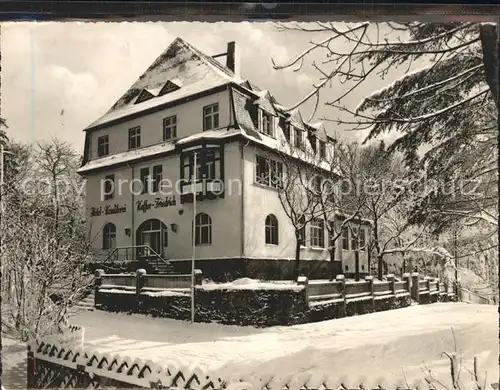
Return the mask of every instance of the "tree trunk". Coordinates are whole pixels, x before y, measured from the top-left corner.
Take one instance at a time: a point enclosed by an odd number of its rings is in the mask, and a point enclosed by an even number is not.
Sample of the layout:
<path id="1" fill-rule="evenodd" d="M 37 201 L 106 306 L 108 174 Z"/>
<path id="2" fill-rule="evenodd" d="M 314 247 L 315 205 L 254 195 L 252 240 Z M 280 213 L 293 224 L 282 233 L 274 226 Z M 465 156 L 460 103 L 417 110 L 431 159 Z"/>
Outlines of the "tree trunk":
<path id="1" fill-rule="evenodd" d="M 295 256 L 295 263 L 293 275 L 295 282 L 300 275 L 300 248 L 301 246 L 300 237 L 297 233 L 296 235 L 296 239 Z"/>
<path id="2" fill-rule="evenodd" d="M 383 258 L 383 254 L 379 253 L 378 255 L 377 253 L 378 267 L 377 278 L 380 280 L 382 280 L 384 272 L 384 265 Z"/>
<path id="3" fill-rule="evenodd" d="M 498 89 L 498 64 L 500 45 L 497 45 L 497 35 L 496 26 L 492 24 L 485 24 L 480 26 L 480 37 L 482 46 L 484 70 L 485 70 L 485 76 L 487 83 L 496 102 L 497 110 L 500 111 L 500 103 L 498 97 L 499 90 Z"/>
<path id="4" fill-rule="evenodd" d="M 336 248 L 334 244 L 330 250 L 330 281 L 333 280 L 336 275 L 335 274 L 335 264 Z"/>
<path id="5" fill-rule="evenodd" d="M 355 280 L 358 281 L 360 280 L 360 274 L 359 257 L 359 249 L 356 249 L 355 252 Z"/>
<path id="6" fill-rule="evenodd" d="M 374 244 L 376 252 L 377 263 L 378 267 L 377 272 L 377 278 L 382 281 L 383 271 L 383 256 L 381 253 L 380 246 L 378 238 L 378 223 L 377 218 L 374 218 Z"/>

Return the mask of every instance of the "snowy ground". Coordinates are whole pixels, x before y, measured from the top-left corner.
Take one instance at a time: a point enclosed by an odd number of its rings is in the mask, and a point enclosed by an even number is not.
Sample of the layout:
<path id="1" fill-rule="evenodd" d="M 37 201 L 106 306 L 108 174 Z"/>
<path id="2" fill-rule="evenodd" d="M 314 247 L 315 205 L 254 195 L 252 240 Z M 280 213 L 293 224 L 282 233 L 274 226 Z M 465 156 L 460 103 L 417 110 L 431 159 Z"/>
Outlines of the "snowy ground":
<path id="1" fill-rule="evenodd" d="M 322 372 L 336 375 L 340 378 L 385 377 L 389 382 L 400 381 L 405 377 L 410 382 L 417 378 L 423 379 L 422 369 L 426 365 L 431 368 L 436 376 L 449 377 L 449 365 L 441 353 L 454 351 L 453 328 L 458 348 L 466 359 L 479 355 L 481 372 L 488 370 L 488 378 L 498 378 L 498 315 L 496 306 L 455 303 L 440 303 L 429 305 L 418 305 L 403 309 L 295 326 L 260 329 L 212 324 L 192 324 L 174 320 L 153 318 L 137 315 L 116 314 L 99 311 L 85 312 L 72 318 L 71 323 L 85 326 L 85 344 L 94 350 L 156 360 L 182 358 L 189 362 L 196 361 L 205 369 L 222 377 L 237 373 L 242 375 L 291 374 L 307 371 L 314 373 Z"/>

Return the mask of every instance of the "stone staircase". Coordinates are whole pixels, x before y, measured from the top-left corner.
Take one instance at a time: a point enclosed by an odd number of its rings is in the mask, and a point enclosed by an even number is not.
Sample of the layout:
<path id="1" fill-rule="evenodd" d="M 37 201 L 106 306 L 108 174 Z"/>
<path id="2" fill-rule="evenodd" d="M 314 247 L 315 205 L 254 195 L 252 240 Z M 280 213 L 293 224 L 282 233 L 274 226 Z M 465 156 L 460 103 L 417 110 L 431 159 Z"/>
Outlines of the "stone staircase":
<path id="1" fill-rule="evenodd" d="M 167 275 L 174 275 L 179 273 L 175 271 L 175 268 L 171 262 L 168 263 L 160 259 L 152 259 L 148 260 L 148 262 L 151 266 L 152 267 L 154 272 L 158 274 Z"/>
<path id="2" fill-rule="evenodd" d="M 92 290 L 92 292 L 75 305 L 70 310 L 74 313 L 84 311 L 93 311 L 94 309 L 94 293 Z"/>

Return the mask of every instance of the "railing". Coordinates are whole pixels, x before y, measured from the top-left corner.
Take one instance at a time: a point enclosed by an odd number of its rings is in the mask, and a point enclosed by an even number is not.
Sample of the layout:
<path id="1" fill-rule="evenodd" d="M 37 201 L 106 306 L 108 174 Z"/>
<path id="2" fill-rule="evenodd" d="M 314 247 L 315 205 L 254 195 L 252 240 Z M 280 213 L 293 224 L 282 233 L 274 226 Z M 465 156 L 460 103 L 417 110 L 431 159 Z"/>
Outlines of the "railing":
<path id="1" fill-rule="evenodd" d="M 494 304 L 491 299 L 488 298 L 475 293 L 471 291 L 464 288 L 460 288 L 459 290 L 459 294 L 461 301 L 469 303 L 486 304 Z"/>
<path id="2" fill-rule="evenodd" d="M 332 302 L 340 299 L 349 301 L 350 300 L 381 299 L 385 297 L 400 297 L 410 295 L 412 299 L 417 302 L 428 303 L 435 302 L 441 299 L 448 299 L 449 289 L 447 284 L 442 282 L 438 279 L 428 277 L 421 279 L 418 274 L 407 274 L 404 280 L 398 280 L 392 275 L 387 275 L 387 280 L 380 281 L 369 276 L 363 281 L 349 281 L 345 279 L 343 275 L 339 275 L 335 281 L 320 281 L 322 282 L 308 281 L 306 284 L 306 292 L 307 301 L 315 305 L 319 303 Z"/>
<path id="3" fill-rule="evenodd" d="M 164 259 L 164 258 L 148 245 L 137 245 L 133 246 L 123 246 L 114 248 L 110 254 L 105 258 L 104 263 L 110 261 L 114 257 L 114 262 L 124 262 L 136 260 L 136 258 L 141 258 L 146 259 L 151 258 L 155 258 L 164 263 L 170 265 L 170 261 Z M 119 252 L 125 250 L 125 259 L 120 259 Z M 131 253 L 131 257 L 129 257 L 129 253 Z"/>

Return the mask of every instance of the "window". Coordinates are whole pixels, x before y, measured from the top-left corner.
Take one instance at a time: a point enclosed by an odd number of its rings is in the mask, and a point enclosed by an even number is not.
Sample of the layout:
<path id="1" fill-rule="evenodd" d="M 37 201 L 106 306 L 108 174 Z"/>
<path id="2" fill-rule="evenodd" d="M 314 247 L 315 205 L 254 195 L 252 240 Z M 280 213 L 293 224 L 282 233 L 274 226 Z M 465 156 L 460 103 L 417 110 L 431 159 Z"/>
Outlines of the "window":
<path id="1" fill-rule="evenodd" d="M 322 177 L 318 175 L 319 176 L 315 176 L 313 182 L 313 188 L 316 193 L 319 194 L 322 192 L 322 181 L 323 183 Z"/>
<path id="2" fill-rule="evenodd" d="M 271 214 L 266 217 L 265 224 L 265 236 L 266 244 L 271 244 L 278 245 L 279 240 L 278 235 L 278 221 L 276 217 L 272 214 Z"/>
<path id="3" fill-rule="evenodd" d="M 140 138 L 141 134 L 141 130 L 139 126 L 129 129 L 129 149 L 135 149 L 140 147 L 141 145 L 141 140 Z"/>
<path id="4" fill-rule="evenodd" d="M 265 111 L 261 111 L 262 113 L 262 126 L 261 131 L 265 134 L 274 137 L 273 124 L 273 116 Z"/>
<path id="5" fill-rule="evenodd" d="M 206 150 L 204 158 L 204 166 L 202 170 L 203 176 L 206 180 L 214 180 L 220 178 L 221 164 L 221 158 L 219 150 Z"/>
<path id="6" fill-rule="evenodd" d="M 219 127 L 219 107 L 218 103 L 204 107 L 203 109 L 204 125 L 204 131 L 215 129 Z"/>
<path id="7" fill-rule="evenodd" d="M 208 181 L 222 179 L 221 153 L 220 149 L 204 149 L 206 148 L 185 154 L 181 157 L 181 170 L 182 179 L 189 183 L 193 181 L 195 172 L 196 169 L 196 181 L 198 182 L 204 179 Z M 194 167 L 194 155 L 196 152 L 196 168 Z"/>
<path id="8" fill-rule="evenodd" d="M 140 171 L 140 178 L 142 185 L 141 194 L 145 194 L 145 193 L 149 192 L 150 171 L 149 167 L 145 167 L 147 168 L 141 168 Z"/>
<path id="9" fill-rule="evenodd" d="M 317 247 L 324 248 L 325 245 L 324 240 L 324 221 L 321 219 L 313 219 L 311 223 L 310 231 L 311 235 L 311 246 L 313 247 Z"/>
<path id="10" fill-rule="evenodd" d="M 349 268 L 348 265 L 345 265 L 345 271 L 348 271 Z"/>
<path id="11" fill-rule="evenodd" d="M 195 245 L 199 245 L 210 244 L 212 243 L 212 224 L 210 216 L 204 213 L 198 213 L 195 218 Z"/>
<path id="12" fill-rule="evenodd" d="M 349 231 L 348 227 L 343 227 L 342 230 L 342 249 L 345 250 L 349 250 Z"/>
<path id="13" fill-rule="evenodd" d="M 357 250 L 358 248 L 358 229 L 356 228 L 352 228 L 351 233 L 351 250 Z"/>
<path id="14" fill-rule="evenodd" d="M 109 174 L 111 175 L 106 175 L 104 181 L 104 200 L 108 200 L 113 198 L 114 196 L 114 174 Z"/>
<path id="15" fill-rule="evenodd" d="M 320 158 L 325 159 L 326 159 L 326 143 L 323 141 L 322 140 L 318 140 L 318 144 L 319 154 Z"/>
<path id="16" fill-rule="evenodd" d="M 295 147 L 300 148 L 302 148 L 302 131 L 299 129 L 295 127 L 294 128 L 294 143 Z"/>
<path id="17" fill-rule="evenodd" d="M 108 223 L 104 226 L 103 231 L 103 249 L 107 250 L 110 249 L 116 248 L 116 228 L 114 224 L 112 223 Z"/>
<path id="18" fill-rule="evenodd" d="M 285 138 L 288 140 L 286 141 L 290 141 L 290 133 L 291 125 L 289 123 L 285 123 L 284 128 L 284 132 Z"/>
<path id="19" fill-rule="evenodd" d="M 256 175 L 255 179 L 256 183 L 262 184 L 268 186 L 275 188 L 279 188 L 281 184 L 283 177 L 283 164 L 280 162 L 268 159 L 257 154 L 256 159 Z"/>
<path id="20" fill-rule="evenodd" d="M 175 115 L 163 119 L 163 139 L 165 140 L 169 140 L 177 138 L 177 119 L 176 115 Z"/>
<path id="21" fill-rule="evenodd" d="M 260 184 L 264 184 L 267 185 L 269 181 L 269 167 L 267 159 L 261 156 L 257 155 L 256 158 L 256 182 Z"/>
<path id="22" fill-rule="evenodd" d="M 273 161 L 275 160 L 270 160 L 270 186 L 274 188 L 280 188 L 282 183 L 283 177 L 283 165 L 281 162 Z"/>
<path id="23" fill-rule="evenodd" d="M 298 221 L 300 226 L 301 224 L 302 226 L 302 227 L 299 231 L 299 236 L 300 244 L 301 246 L 305 246 L 306 240 L 306 227 L 305 216 L 302 215 L 299 219 Z"/>
<path id="24" fill-rule="evenodd" d="M 366 247 L 366 233 L 365 229 L 361 228 L 360 227 L 359 234 L 359 238 L 360 250 L 364 251 L 366 250 L 365 245 Z"/>
<path id="25" fill-rule="evenodd" d="M 109 136 L 107 135 L 99 137 L 98 138 L 98 157 L 105 156 L 109 154 Z"/>
<path id="26" fill-rule="evenodd" d="M 153 192 L 158 192 L 160 189 L 160 184 L 162 180 L 163 177 L 162 172 L 162 165 L 156 165 L 158 166 L 153 166 L 152 189 Z"/>

